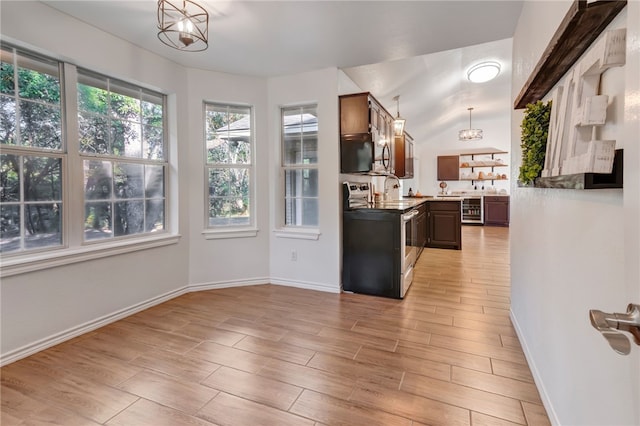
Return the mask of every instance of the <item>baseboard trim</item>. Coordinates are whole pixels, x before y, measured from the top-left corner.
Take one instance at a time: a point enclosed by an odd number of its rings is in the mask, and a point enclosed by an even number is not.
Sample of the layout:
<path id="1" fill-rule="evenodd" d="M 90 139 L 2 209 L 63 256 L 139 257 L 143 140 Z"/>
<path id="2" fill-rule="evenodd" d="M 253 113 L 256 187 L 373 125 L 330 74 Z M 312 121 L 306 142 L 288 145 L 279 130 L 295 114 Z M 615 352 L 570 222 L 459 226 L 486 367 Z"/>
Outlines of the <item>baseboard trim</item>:
<path id="1" fill-rule="evenodd" d="M 550 421 L 553 426 L 560 426 L 561 424 L 554 409 L 551 401 L 532 354 L 526 341 L 523 336 L 522 330 L 512 309 L 510 309 L 510 318 L 515 330 L 523 350 L 526 359 L 533 376 L 535 384 L 539 391 L 543 405 L 545 408 Z"/>
<path id="2" fill-rule="evenodd" d="M 306 289 L 326 292 L 335 293 L 340 293 L 341 291 L 340 287 L 334 287 L 323 283 L 309 282 L 279 278 L 271 278 L 270 282 L 273 284 L 278 285 Z"/>
<path id="3" fill-rule="evenodd" d="M 166 293 L 98 318 L 47 337 L 0 355 L 0 367 L 29 356 L 46 349 L 134 314 L 187 293 L 234 287 L 257 285 L 272 284 L 340 294 L 340 288 L 334 288 L 325 284 L 284 279 L 271 279 L 267 277 L 249 279 L 222 281 L 189 285 Z"/>
<path id="4" fill-rule="evenodd" d="M 89 332 L 164 302 L 184 294 L 188 292 L 188 286 L 180 288 L 122 309 L 79 325 L 8 352 L 0 356 L 0 366 L 6 365 L 73 338 Z"/>
<path id="5" fill-rule="evenodd" d="M 270 281 L 268 277 L 264 277 L 262 278 L 254 278 L 250 279 L 234 280 L 211 282 L 206 283 L 192 284 L 188 286 L 188 292 L 194 292 L 218 289 L 236 287 L 270 284 Z"/>

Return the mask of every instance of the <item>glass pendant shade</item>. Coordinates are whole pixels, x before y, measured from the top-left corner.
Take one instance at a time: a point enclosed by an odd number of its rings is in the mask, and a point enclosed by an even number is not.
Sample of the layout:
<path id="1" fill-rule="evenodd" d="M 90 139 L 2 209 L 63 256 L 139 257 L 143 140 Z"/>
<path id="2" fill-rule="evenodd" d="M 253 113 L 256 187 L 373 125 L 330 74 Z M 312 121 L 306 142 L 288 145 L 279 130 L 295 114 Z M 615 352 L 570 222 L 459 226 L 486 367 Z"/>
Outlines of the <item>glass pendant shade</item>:
<path id="1" fill-rule="evenodd" d="M 397 103 L 397 116 L 395 120 L 393 125 L 394 127 L 394 134 L 395 136 L 399 136 L 403 135 L 404 129 L 405 124 L 406 120 L 400 116 L 399 109 L 399 95 L 398 95 L 393 98 Z"/>
<path id="2" fill-rule="evenodd" d="M 179 50 L 196 52 L 205 50 L 208 46 L 208 13 L 204 8 L 193 1 L 189 0 L 180 0 L 176 1 L 166 0 L 158 0 L 158 38 L 166 45 Z"/>
<path id="3" fill-rule="evenodd" d="M 468 108 L 469 112 L 469 128 L 467 129 L 460 130 L 458 136 L 460 141 L 466 141 L 479 140 L 483 138 L 483 133 L 482 129 L 473 129 L 471 123 L 471 112 L 474 108 Z"/>

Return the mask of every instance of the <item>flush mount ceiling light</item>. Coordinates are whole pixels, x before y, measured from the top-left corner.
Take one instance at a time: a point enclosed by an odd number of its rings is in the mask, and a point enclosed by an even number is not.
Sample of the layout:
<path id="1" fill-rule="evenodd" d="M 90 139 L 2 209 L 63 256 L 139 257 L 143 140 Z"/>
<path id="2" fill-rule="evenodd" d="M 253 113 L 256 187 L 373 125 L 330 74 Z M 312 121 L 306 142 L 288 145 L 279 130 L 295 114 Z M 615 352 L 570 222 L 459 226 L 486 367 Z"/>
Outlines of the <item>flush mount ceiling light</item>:
<path id="1" fill-rule="evenodd" d="M 208 45 L 208 13 L 204 8 L 193 1 L 189 0 L 176 1 L 162 0 L 158 0 L 158 38 L 165 44 L 178 50 L 195 52 L 207 49 Z"/>
<path id="2" fill-rule="evenodd" d="M 399 113 L 399 95 L 398 95 L 393 98 L 397 103 L 397 116 L 395 120 L 394 121 L 394 133 L 396 136 L 400 136 L 403 134 L 405 123 L 406 120 L 401 117 Z"/>
<path id="3" fill-rule="evenodd" d="M 500 64 L 494 61 L 486 61 L 475 65 L 467 71 L 467 77 L 469 81 L 476 83 L 481 83 L 489 81 L 495 78 L 499 74 L 501 69 Z"/>
<path id="4" fill-rule="evenodd" d="M 471 111 L 474 109 L 471 107 L 468 108 L 469 112 L 469 129 L 459 130 L 459 140 L 466 141 L 479 140 L 483 138 L 483 133 L 482 129 L 473 129 L 471 125 Z"/>

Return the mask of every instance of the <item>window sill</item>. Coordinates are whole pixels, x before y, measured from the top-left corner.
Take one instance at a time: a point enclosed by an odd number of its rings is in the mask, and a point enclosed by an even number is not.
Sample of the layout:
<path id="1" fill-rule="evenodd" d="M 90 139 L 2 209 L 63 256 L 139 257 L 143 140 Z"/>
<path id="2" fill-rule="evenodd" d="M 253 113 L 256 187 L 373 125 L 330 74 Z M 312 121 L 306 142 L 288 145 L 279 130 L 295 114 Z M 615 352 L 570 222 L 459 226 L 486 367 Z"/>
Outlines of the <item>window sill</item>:
<path id="1" fill-rule="evenodd" d="M 246 238 L 256 237 L 258 232 L 258 228 L 244 229 L 235 229 L 231 229 L 213 230 L 206 230 L 202 231 L 202 234 L 206 240 L 218 239 Z"/>
<path id="2" fill-rule="evenodd" d="M 282 228 L 274 230 L 275 236 L 279 238 L 301 239 L 310 240 L 318 240 L 321 233 L 319 229 L 315 228 Z"/>
<path id="3" fill-rule="evenodd" d="M 181 235 L 164 235 L 137 239 L 134 243 L 130 240 L 101 244 L 94 244 L 71 249 L 67 249 L 55 250 L 10 258 L 3 258 L 0 264 L 0 276 L 2 278 L 50 268 L 127 253 L 147 249 L 175 244 L 179 241 Z"/>

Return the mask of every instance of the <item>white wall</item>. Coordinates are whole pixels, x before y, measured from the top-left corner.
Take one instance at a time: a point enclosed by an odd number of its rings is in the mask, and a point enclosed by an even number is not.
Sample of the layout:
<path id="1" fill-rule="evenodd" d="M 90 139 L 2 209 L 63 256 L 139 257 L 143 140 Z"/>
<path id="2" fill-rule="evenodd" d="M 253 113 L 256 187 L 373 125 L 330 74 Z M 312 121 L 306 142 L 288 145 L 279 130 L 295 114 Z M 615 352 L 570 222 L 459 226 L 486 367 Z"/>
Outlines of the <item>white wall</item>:
<path id="1" fill-rule="evenodd" d="M 188 241 L 187 205 L 186 201 L 173 211 L 173 218 L 179 217 L 180 221 L 175 228 L 184 235 L 177 244 L 79 263 L 3 278 L 1 284 L 1 326 L 3 363 L 14 354 L 39 348 L 38 342 L 94 325 L 102 318 L 117 314 L 121 310 L 135 306 L 183 288 L 187 282 L 189 248 Z M 20 41 L 22 45 L 114 77 L 150 85 L 171 95 L 170 111 L 176 112 L 170 125 L 171 137 L 177 141 L 179 149 L 171 153 L 173 185 L 172 194 L 176 202 L 186 200 L 187 188 L 187 162 L 190 136 L 187 126 L 176 125 L 187 120 L 185 70 L 181 66 L 161 58 L 58 12 L 39 2 L 2 2 L 1 28 L 4 39 Z M 180 175 L 175 175 L 176 165 Z"/>
<path id="2" fill-rule="evenodd" d="M 270 236 L 269 215 L 269 159 L 270 144 L 267 115 L 267 79 L 247 77 L 201 70 L 189 70 L 187 76 L 189 91 L 189 129 L 194 129 L 191 133 L 188 166 L 189 198 L 189 209 L 188 213 L 190 228 L 189 284 L 201 288 L 213 288 L 222 286 L 269 282 L 269 240 Z M 255 184 L 255 209 L 258 231 L 257 236 L 253 237 L 221 239 L 206 239 L 202 233 L 205 223 L 205 200 L 208 193 L 205 187 L 204 158 L 204 134 L 203 111 L 203 100 L 217 102 L 243 104 L 254 106 L 255 132 Z"/>
<path id="3" fill-rule="evenodd" d="M 594 308 L 612 312 L 624 311 L 628 302 L 625 284 L 625 262 L 634 262 L 637 274 L 638 246 L 637 217 L 627 220 L 627 224 L 635 219 L 635 243 L 625 243 L 626 226 L 622 190 L 575 190 L 518 188 L 515 181 L 520 163 L 519 139 L 523 110 L 512 111 L 511 136 L 512 146 L 511 219 L 512 317 L 552 423 L 567 425 L 617 425 L 638 424 L 638 398 L 631 393 L 631 363 L 639 358 L 623 357 L 613 352 L 602 337 L 589 325 L 588 310 Z M 518 94 L 569 7 L 571 1 L 553 2 L 525 2 L 513 41 L 513 95 Z M 627 51 L 627 61 L 636 63 L 633 69 L 607 71 L 603 76 L 604 84 L 617 99 L 626 95 L 614 80 L 639 75 L 637 60 L 639 53 L 637 46 Z M 615 125 L 604 133 L 617 134 L 619 145 L 637 144 L 637 113 L 633 119 L 636 131 L 624 130 L 622 108 L 614 107 L 608 110 Z M 635 158 L 625 158 L 625 193 L 629 188 L 638 193 L 637 170 L 640 164 L 636 148 Z M 625 26 L 626 14 L 624 10 L 611 27 Z M 630 23 L 637 35 L 638 21 L 637 16 Z M 636 13 L 638 9 L 638 2 L 631 2 Z"/>
<path id="4" fill-rule="evenodd" d="M 512 103 L 511 88 L 511 38 L 480 46 L 489 51 L 483 53 L 498 55 L 503 63 L 501 73 L 496 79 L 486 83 L 478 84 L 467 81 L 460 82 L 458 92 L 451 98 L 442 101 L 454 115 L 453 108 L 460 110 L 474 106 L 467 104 L 469 98 L 474 98 L 478 92 L 482 98 L 482 108 L 472 110 L 472 127 L 483 129 L 483 139 L 478 141 L 458 141 L 458 131 L 469 127 L 469 116 L 465 114 L 464 119 L 451 124 L 437 134 L 430 134 L 426 137 L 416 139 L 416 157 L 420 159 L 417 165 L 419 180 L 412 181 L 414 192 L 418 189 L 422 194 L 433 195 L 440 191 L 437 175 L 437 157 L 443 155 L 455 155 L 462 151 L 475 150 L 481 151 L 485 148 L 494 148 L 507 152 L 511 152 L 511 135 L 510 128 Z M 474 190 L 474 182 L 481 191 L 482 182 L 460 181 L 447 181 L 449 191 L 465 191 Z M 461 49 L 461 64 L 473 63 L 479 60 L 473 48 Z M 484 181 L 485 190 L 492 186 L 497 190 L 504 189 L 508 191 L 510 187 L 509 181 Z M 495 173 L 507 174 L 511 179 L 511 162 L 508 155 L 499 156 L 509 167 L 493 169 Z"/>
<path id="5" fill-rule="evenodd" d="M 270 269 L 272 282 L 276 283 L 335 292 L 340 292 L 340 199 L 341 189 L 339 179 L 338 71 L 335 67 L 296 75 L 278 77 L 269 79 L 268 88 L 268 111 L 269 123 L 278 123 L 280 119 L 280 106 L 316 103 L 318 116 L 319 206 L 320 210 L 319 221 L 320 237 L 316 240 L 298 239 L 271 235 L 270 248 Z M 270 181 L 273 189 L 271 197 L 271 231 L 280 228 L 283 215 L 282 187 L 280 165 L 280 129 L 274 125 L 270 130 Z M 294 249 L 297 254 L 297 261 L 291 261 L 291 253 Z"/>

